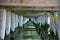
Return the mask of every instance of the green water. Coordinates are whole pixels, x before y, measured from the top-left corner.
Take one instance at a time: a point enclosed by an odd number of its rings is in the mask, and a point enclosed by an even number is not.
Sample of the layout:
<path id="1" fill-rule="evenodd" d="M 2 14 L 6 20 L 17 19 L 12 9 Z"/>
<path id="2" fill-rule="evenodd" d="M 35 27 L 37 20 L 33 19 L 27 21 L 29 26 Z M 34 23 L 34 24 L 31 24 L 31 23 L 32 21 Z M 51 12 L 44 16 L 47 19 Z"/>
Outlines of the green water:
<path id="1" fill-rule="evenodd" d="M 20 36 L 15 39 L 17 40 L 41 40 L 40 37 L 35 28 L 31 22 L 28 22 L 24 27 L 22 33 L 21 31 L 20 35 L 17 36 Z"/>

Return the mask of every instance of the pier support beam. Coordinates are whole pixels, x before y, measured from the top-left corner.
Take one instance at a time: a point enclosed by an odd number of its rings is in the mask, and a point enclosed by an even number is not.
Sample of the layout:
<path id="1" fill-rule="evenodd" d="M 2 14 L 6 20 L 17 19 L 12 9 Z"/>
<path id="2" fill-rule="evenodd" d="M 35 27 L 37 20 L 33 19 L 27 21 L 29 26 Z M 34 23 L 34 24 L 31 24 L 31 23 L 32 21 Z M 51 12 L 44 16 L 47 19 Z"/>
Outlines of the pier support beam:
<path id="1" fill-rule="evenodd" d="M 4 9 L 0 9 L 0 38 L 3 40 L 4 40 L 5 34 L 6 22 L 6 10 Z"/>

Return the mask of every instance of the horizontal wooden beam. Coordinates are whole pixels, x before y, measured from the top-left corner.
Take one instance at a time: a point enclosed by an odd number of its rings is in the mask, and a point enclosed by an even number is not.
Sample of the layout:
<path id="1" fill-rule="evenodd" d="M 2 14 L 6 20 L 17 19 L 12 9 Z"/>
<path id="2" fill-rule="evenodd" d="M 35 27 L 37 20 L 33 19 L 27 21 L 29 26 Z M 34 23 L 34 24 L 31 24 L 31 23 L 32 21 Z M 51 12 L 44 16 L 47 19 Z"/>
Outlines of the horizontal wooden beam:
<path id="1" fill-rule="evenodd" d="M 0 3 L 0 5 L 9 6 L 58 6 L 58 4 L 34 4 L 22 3 Z"/>
<path id="2" fill-rule="evenodd" d="M 37 7 L 25 8 L 20 7 L 18 8 L 13 8 L 11 9 L 7 8 L 7 10 L 12 10 L 16 11 L 25 10 L 33 10 L 44 11 L 58 11 L 58 7 Z"/>

